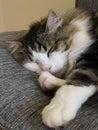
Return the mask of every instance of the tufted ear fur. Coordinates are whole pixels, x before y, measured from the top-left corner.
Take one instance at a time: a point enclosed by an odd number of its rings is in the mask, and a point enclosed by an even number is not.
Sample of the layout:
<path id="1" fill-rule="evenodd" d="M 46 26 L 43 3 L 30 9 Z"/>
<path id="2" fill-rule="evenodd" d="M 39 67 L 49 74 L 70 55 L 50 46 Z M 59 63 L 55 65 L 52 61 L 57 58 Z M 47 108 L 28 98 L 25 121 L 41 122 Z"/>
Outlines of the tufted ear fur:
<path id="1" fill-rule="evenodd" d="M 18 41 L 5 41 L 1 43 L 0 44 L 0 48 L 7 48 L 11 53 L 11 54 L 15 52 L 18 48 L 22 46 L 22 43 Z"/>
<path id="2" fill-rule="evenodd" d="M 22 45 L 22 43 L 18 41 L 7 41 L 8 48 L 12 55 L 18 48 L 20 48 Z"/>
<path id="3" fill-rule="evenodd" d="M 52 10 L 50 10 L 48 16 L 47 20 L 46 29 L 47 30 L 50 32 L 55 32 L 58 28 L 58 27 L 62 26 L 62 24 L 63 20 L 57 16 L 57 14 Z"/>

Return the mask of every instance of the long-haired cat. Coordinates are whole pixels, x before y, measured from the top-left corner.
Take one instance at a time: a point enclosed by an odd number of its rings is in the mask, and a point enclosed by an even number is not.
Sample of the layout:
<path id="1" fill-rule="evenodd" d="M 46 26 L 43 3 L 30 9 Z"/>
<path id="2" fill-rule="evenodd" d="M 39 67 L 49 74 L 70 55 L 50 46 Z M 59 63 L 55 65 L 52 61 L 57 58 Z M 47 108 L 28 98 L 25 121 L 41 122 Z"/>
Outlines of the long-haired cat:
<path id="1" fill-rule="evenodd" d="M 66 125 L 72 120 L 74 119 L 78 110 L 84 102 L 98 90 L 98 39 L 97 41 L 98 35 L 98 19 L 96 14 L 91 14 L 86 11 L 78 9 L 72 9 L 62 13 L 55 13 L 53 10 L 49 11 L 49 15 L 40 21 L 33 24 L 30 29 L 25 36 L 20 39 L 16 41 L 11 42 L 10 48 L 9 48 L 12 55 L 16 60 L 26 68 L 32 71 L 36 72 L 40 74 L 39 78 L 39 82 L 42 89 L 45 90 L 53 89 L 57 89 L 55 95 L 48 105 L 43 109 L 42 115 L 42 119 L 45 125 L 51 128 L 58 128 L 59 126 Z"/>

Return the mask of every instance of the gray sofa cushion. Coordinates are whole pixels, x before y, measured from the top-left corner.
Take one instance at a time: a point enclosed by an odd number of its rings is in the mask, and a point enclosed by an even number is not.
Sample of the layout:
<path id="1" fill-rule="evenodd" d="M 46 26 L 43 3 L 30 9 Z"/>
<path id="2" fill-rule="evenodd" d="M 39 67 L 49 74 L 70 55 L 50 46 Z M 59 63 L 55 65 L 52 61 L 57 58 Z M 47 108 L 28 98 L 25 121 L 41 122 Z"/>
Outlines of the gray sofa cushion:
<path id="1" fill-rule="evenodd" d="M 48 130 L 50 129 L 45 126 L 44 126 L 41 120 L 41 114 L 42 110 L 46 104 L 48 104 L 51 98 L 51 97 L 44 93 L 40 88 L 37 82 L 38 75 L 29 71 L 22 67 L 12 58 L 7 50 L 1 48 L 0 51 L 0 130 Z M 66 127 L 60 129 L 64 130 L 98 130 L 98 93 L 97 93 L 86 102 L 79 111 L 76 118 Z M 0 34 L 0 43 L 4 43 L 6 40 L 10 40 L 17 39 L 26 33 L 27 32 L 23 31 L 21 32 L 16 32 L 4 33 Z"/>

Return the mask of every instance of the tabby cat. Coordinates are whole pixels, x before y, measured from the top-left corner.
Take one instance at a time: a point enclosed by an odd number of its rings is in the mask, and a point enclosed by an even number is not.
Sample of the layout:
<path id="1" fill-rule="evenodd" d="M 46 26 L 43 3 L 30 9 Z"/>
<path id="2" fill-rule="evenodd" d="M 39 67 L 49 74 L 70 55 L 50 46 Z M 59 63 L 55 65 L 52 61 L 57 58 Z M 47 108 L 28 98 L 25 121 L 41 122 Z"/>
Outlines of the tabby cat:
<path id="1" fill-rule="evenodd" d="M 38 80 L 42 89 L 45 90 L 56 89 L 55 95 L 49 104 L 43 109 L 42 116 L 43 123 L 49 127 L 56 129 L 60 126 L 64 126 L 68 124 L 72 120 L 75 118 L 77 112 L 83 103 L 90 97 L 98 90 L 98 39 L 98 19 L 97 14 L 90 13 L 86 11 L 79 9 L 70 9 L 70 10 L 57 13 L 50 9 L 48 16 L 44 18 L 40 21 L 33 24 L 30 29 L 25 36 L 16 41 L 12 41 L 9 48 L 12 55 L 16 60 L 26 68 L 32 71 L 40 74 L 39 78 Z"/>

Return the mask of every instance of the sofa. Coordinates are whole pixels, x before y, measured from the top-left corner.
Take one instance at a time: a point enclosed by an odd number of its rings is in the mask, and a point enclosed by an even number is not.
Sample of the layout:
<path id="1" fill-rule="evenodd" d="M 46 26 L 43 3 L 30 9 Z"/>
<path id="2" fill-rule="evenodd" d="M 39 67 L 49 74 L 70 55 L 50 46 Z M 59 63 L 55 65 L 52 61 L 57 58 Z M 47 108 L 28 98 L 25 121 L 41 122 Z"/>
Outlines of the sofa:
<path id="1" fill-rule="evenodd" d="M 31 72 L 27 70 L 17 63 L 6 48 L 0 47 L 0 130 L 52 130 L 46 126 L 42 123 L 41 117 L 41 113 L 43 109 L 50 101 L 53 95 L 53 93 L 49 92 L 43 92 L 40 88 L 37 80 L 39 76 L 35 73 Z M 73 121 L 72 120 L 68 126 L 59 128 L 62 130 L 98 130 L 98 93 L 97 93 L 87 101 L 80 109 L 77 114 L 77 116 Z M 27 31 L 17 31 L 19 32 L 14 32 L 0 33 L 0 44 L 1 44 L 9 40 L 15 40 L 19 38 L 27 33 Z"/>
<path id="2" fill-rule="evenodd" d="M 50 92 L 44 92 L 41 90 L 37 80 L 39 76 L 35 73 L 29 71 L 24 68 L 15 61 L 6 48 L 0 47 L 0 130 L 53 130 L 42 124 L 41 113 L 43 109 L 50 101 L 53 96 L 54 93 Z M 89 99 L 79 110 L 75 119 L 70 122 L 66 127 L 61 127 L 60 130 L 98 130 L 98 93 L 95 94 L 95 95 L 90 98 Z M 92 12 L 98 11 L 98 0 L 76 0 L 76 7 L 87 9 Z M 27 31 L 19 31 L 17 32 L 10 32 L 0 33 L 0 44 L 2 44 L 8 41 L 9 40 L 16 40 L 18 39 L 27 33 Z"/>

